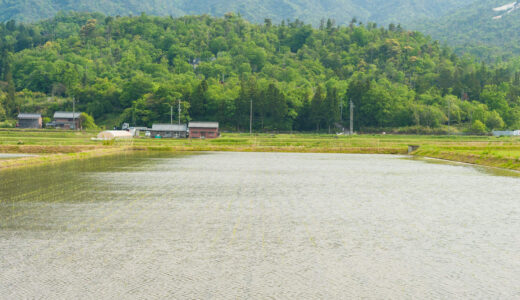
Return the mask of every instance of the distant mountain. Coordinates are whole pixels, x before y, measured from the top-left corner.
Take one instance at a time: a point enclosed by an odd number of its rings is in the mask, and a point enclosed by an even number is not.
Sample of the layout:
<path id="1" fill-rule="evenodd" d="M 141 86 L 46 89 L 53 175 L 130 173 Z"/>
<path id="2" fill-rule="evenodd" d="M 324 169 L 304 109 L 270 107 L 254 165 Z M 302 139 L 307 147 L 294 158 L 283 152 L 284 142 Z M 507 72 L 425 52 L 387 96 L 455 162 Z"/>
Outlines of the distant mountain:
<path id="1" fill-rule="evenodd" d="M 471 53 L 483 58 L 488 61 L 501 60 L 509 59 L 520 54 L 520 8 L 520 3 L 506 0 L 483 0 L 473 4 L 463 7 L 441 18 L 424 22 L 416 22 L 410 26 L 428 34 L 455 47 L 458 53 Z"/>
<path id="2" fill-rule="evenodd" d="M 349 23 L 354 17 L 363 22 L 370 21 L 385 25 L 392 22 L 406 24 L 413 20 L 428 18 L 437 18 L 465 5 L 475 2 L 477 0 L 261 0 L 116 0 L 0 0 L 0 21 L 15 20 L 29 22 L 54 16 L 59 10 L 70 11 L 95 11 L 113 15 L 136 15 L 142 12 L 155 15 L 169 15 L 176 16 L 196 14 L 206 14 L 221 16 L 228 12 L 238 12 L 245 18 L 254 22 L 263 22 L 265 18 L 269 18 L 276 22 L 286 19 L 298 19 L 316 25 L 324 18 L 334 18 L 339 25 Z"/>
<path id="3" fill-rule="evenodd" d="M 279 23 L 283 20 L 300 20 L 318 27 L 322 20 L 333 19 L 338 25 L 349 24 L 353 18 L 362 23 L 373 22 L 385 26 L 391 23 L 401 24 L 406 28 L 423 32 L 454 47 L 459 54 L 471 53 L 490 61 L 501 59 L 508 59 L 520 53 L 520 1 L 506 0 L 261 0 L 80 0 L 0 0 L 0 22 L 13 19 L 27 23 L 51 17 L 60 11 L 99 12 L 113 16 L 138 15 L 144 12 L 149 15 L 174 16 L 209 14 L 215 16 L 222 16 L 229 12 L 238 13 L 251 22 L 262 23 L 269 18 L 275 23 Z"/>
<path id="4" fill-rule="evenodd" d="M 520 8 L 520 3 L 517 1 L 492 9 L 496 12 L 500 12 L 503 14 L 494 17 L 493 19 L 496 20 L 500 19 L 506 15 L 511 13 Z"/>

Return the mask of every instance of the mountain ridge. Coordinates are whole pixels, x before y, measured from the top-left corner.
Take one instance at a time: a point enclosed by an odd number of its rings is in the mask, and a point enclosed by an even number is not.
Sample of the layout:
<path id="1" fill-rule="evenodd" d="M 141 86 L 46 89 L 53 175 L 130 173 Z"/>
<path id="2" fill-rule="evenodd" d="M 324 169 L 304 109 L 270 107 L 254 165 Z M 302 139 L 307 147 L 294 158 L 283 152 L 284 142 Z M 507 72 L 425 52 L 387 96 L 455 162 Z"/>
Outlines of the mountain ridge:
<path id="1" fill-rule="evenodd" d="M 321 19 L 334 18 L 338 24 L 348 24 L 354 17 L 364 22 L 374 22 L 386 25 L 390 23 L 408 23 L 408 20 L 430 17 L 439 17 L 459 7 L 475 2 L 475 0 L 436 0 L 432 1 L 420 0 L 391 0 L 387 1 L 377 0 L 362 1 L 358 0 L 268 0 L 264 1 L 248 0 L 217 0 L 213 1 L 203 0 L 190 1 L 186 0 L 150 0 L 146 1 L 128 0 L 80 0 L 76 1 L 66 0 L 30 0 L 22 1 L 0 0 L 0 21 L 7 21 L 12 19 L 25 22 L 31 22 L 54 16 L 58 11 L 99 12 L 110 15 L 137 15 L 142 12 L 153 15 L 174 16 L 209 14 L 215 16 L 222 16 L 228 12 L 236 12 L 252 22 L 261 23 L 265 18 L 269 18 L 276 22 L 288 19 L 294 20 L 299 19 L 305 22 L 318 25 Z"/>
<path id="2" fill-rule="evenodd" d="M 28 0 L 22 1 L 0 0 L 0 22 L 13 19 L 25 23 L 31 23 L 43 18 L 53 17 L 60 11 L 97 12 L 112 16 L 139 15 L 143 12 L 149 15 L 160 15 L 177 17 L 187 15 L 202 15 L 223 16 L 229 12 L 233 12 L 254 23 L 261 24 L 268 19 L 275 24 L 298 19 L 317 28 L 329 19 L 339 25 L 349 25 L 354 18 L 358 24 L 372 22 L 386 27 L 391 24 L 400 24 L 405 28 L 423 32 L 455 48 L 458 54 L 470 53 L 486 61 L 509 60 L 520 54 L 520 39 L 519 4 L 510 0 L 436 0 L 432 1 L 420 0 L 363 0 L 267 0 L 263 1 L 249 0 L 193 0 L 150 0 L 146 1 L 130 0 Z"/>
<path id="3" fill-rule="evenodd" d="M 513 2 L 501 0 L 483 0 L 455 11 L 436 20 L 430 20 L 423 22 L 416 22 L 410 25 L 410 27 L 432 36 L 434 38 L 446 42 L 455 48 L 456 52 L 460 54 L 468 53 L 479 57 L 486 61 L 507 60 L 513 59 L 520 54 L 520 10 L 516 9 L 517 5 L 508 8 Z"/>

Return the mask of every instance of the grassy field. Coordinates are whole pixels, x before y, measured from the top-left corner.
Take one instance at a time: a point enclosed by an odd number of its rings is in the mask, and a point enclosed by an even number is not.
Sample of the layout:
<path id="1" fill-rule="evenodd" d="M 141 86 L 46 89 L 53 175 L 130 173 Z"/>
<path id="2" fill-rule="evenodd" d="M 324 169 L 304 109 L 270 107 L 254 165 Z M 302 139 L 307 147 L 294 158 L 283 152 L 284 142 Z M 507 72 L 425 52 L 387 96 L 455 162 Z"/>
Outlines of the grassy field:
<path id="1" fill-rule="evenodd" d="M 131 141 L 118 141 L 111 143 L 91 140 L 98 132 L 80 132 L 45 130 L 24 131 L 20 130 L 0 130 L 0 153 L 40 153 L 47 157 L 53 154 L 67 154 L 85 152 L 106 153 L 114 153 L 121 149 L 134 150 L 169 151 L 225 151 L 292 152 L 348 153 L 393 154 L 407 154 L 408 145 L 417 145 L 421 147 L 412 154 L 417 156 L 430 157 L 509 169 L 520 170 L 520 138 L 506 137 L 452 136 L 371 135 L 347 136 L 304 134 L 262 134 L 250 136 L 249 134 L 223 134 L 221 138 L 213 140 L 187 140 L 138 138 Z M 0 168 L 8 166 L 6 161 L 0 161 Z M 25 159 L 36 161 L 38 157 Z M 11 165 L 16 164 L 9 160 Z"/>

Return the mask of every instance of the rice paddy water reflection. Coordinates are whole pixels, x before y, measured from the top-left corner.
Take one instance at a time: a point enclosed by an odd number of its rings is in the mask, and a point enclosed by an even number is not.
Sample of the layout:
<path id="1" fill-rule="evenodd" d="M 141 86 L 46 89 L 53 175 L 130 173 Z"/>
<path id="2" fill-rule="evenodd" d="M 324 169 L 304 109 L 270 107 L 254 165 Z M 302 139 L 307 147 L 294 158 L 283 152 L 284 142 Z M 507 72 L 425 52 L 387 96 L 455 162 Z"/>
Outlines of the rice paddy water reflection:
<path id="1" fill-rule="evenodd" d="M 428 163 L 391 156 L 325 154 L 233 153 L 211 153 L 198 155 L 136 154 L 92 159 L 0 173 L 0 298 L 292 298 L 457 298 L 520 298 L 520 179 L 515 177 L 493 176 L 471 167 Z"/>

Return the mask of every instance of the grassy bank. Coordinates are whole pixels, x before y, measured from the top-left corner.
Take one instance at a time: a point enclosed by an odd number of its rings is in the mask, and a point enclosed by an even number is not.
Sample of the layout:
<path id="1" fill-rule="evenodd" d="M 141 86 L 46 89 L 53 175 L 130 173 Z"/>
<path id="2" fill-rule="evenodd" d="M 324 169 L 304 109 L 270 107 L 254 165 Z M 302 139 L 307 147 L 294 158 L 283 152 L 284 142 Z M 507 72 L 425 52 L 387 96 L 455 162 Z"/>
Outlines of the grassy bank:
<path id="1" fill-rule="evenodd" d="M 508 152 L 508 156 L 503 156 L 497 152 L 489 154 L 486 150 L 482 153 L 473 153 L 465 151 L 458 152 L 454 151 L 432 150 L 419 150 L 413 153 L 416 156 L 427 157 L 472 164 L 520 171 L 520 151 L 518 151 L 516 155 L 512 155 Z"/>
<path id="2" fill-rule="evenodd" d="M 419 145 L 420 149 L 413 153 L 414 155 L 516 170 L 520 170 L 520 139 L 509 137 L 502 138 L 471 136 L 429 136 L 407 135 L 374 135 L 348 136 L 301 134 L 281 134 L 277 135 L 265 134 L 254 135 L 242 134 L 223 134 L 221 138 L 213 140 L 195 140 L 151 139 L 141 138 L 130 141 L 123 141 L 111 143 L 105 143 L 90 140 L 97 132 L 78 132 L 46 130 L 27 131 L 13 130 L 0 130 L 0 153 L 22 153 L 43 154 L 38 158 L 25 158 L 0 162 L 0 168 L 13 165 L 22 166 L 38 160 L 58 160 L 79 158 L 90 155 L 104 155 L 117 152 L 123 149 L 159 151 L 226 151 L 249 152 L 290 152 L 313 153 L 355 153 L 378 154 L 406 154 L 408 150 L 408 145 Z"/>

